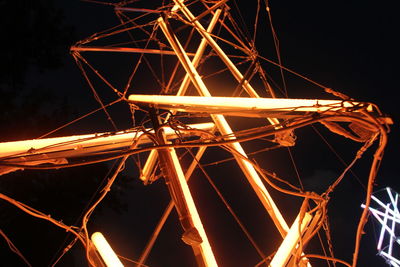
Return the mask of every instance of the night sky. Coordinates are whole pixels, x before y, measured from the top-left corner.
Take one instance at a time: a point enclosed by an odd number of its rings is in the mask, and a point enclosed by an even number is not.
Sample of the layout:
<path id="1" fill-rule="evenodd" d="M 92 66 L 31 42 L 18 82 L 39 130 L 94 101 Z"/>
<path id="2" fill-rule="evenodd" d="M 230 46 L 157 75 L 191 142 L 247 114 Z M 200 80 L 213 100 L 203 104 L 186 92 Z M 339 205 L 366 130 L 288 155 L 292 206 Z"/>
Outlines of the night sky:
<path id="1" fill-rule="evenodd" d="M 357 100 L 375 103 L 394 120 L 384 158 L 375 185 L 377 190 L 389 187 L 400 193 L 396 152 L 400 149 L 396 94 L 398 83 L 396 77 L 398 50 L 397 32 L 398 22 L 394 15 L 394 7 L 387 3 L 378 3 L 374 1 L 276 1 L 269 1 L 273 22 L 280 46 L 282 65 L 325 86 L 345 94 Z M 36 138 L 73 119 L 99 107 L 68 50 L 72 44 L 94 33 L 118 24 L 112 7 L 83 1 L 43 1 L 39 4 L 52 6 L 60 20 L 60 28 L 54 29 L 50 22 L 39 25 L 40 31 L 19 31 L 24 22 L 20 16 L 29 14 L 17 10 L 35 10 L 30 2 L 14 7 L 7 17 L 11 43 L 22 44 L 23 49 L 40 49 L 40 39 L 57 44 L 60 55 L 47 48 L 37 58 L 57 58 L 60 62 L 51 61 L 57 66 L 38 60 L 29 61 L 22 77 L 21 94 L 14 97 L 15 104 L 9 107 L 16 109 L 25 106 L 24 113 L 30 112 L 22 97 L 44 102 L 37 113 L 57 114 L 50 118 L 43 116 L 30 123 L 29 113 L 23 116 L 16 112 L 10 112 L 3 116 L 1 141 Z M 130 162 L 118 183 L 112 189 L 113 193 L 93 215 L 88 227 L 90 232 L 101 230 L 119 254 L 137 260 L 153 228 L 169 200 L 168 192 L 162 179 L 149 186 L 143 186 L 138 179 L 134 164 Z M 22 201 L 33 203 L 34 207 L 63 220 L 63 207 L 73 203 L 78 206 L 68 208 L 66 223 L 73 224 L 85 205 L 67 198 L 89 199 L 98 186 L 90 180 L 64 184 L 65 180 L 81 172 L 102 180 L 111 164 L 90 170 L 91 166 L 60 174 L 60 185 L 50 180 L 57 176 L 57 170 L 41 175 L 39 171 L 26 171 L 4 176 L 4 183 L 0 184 L 1 192 Z M 214 240 L 220 266 L 253 266 L 257 264 L 257 255 L 239 231 L 207 182 L 198 170 L 191 184 L 198 191 L 195 195 L 201 215 L 207 218 L 205 224 Z M 336 257 L 351 262 L 355 232 L 365 194 L 360 182 L 366 184 L 369 164 L 375 147 L 371 148 L 335 192 L 328 208 Z M 49 266 L 62 245 L 67 233 L 47 223 L 38 222 L 5 203 L 6 215 L 17 213 L 18 228 L 12 226 L 14 218 L 0 223 L 1 228 L 34 266 Z M 223 176 L 215 182 L 236 209 L 267 254 L 272 252 L 280 238 L 274 229 L 272 235 L 266 228 L 273 229 L 271 221 L 262 214 L 259 208 L 250 206 L 256 200 L 247 186 L 241 186 L 241 180 L 234 177 L 240 170 L 234 163 L 229 162 L 210 169 L 211 177 Z M 325 188 L 344 167 L 321 142 L 314 144 L 317 135 L 309 129 L 300 129 L 293 153 L 305 186 L 317 192 Z M 195 266 L 190 247 L 180 243 L 181 228 L 174 212 L 147 263 L 150 266 Z M 376 255 L 375 247 L 377 226 L 371 219 L 366 226 L 359 258 L 359 266 L 385 266 L 385 262 Z M 115 59 L 108 59 L 109 54 L 90 57 L 97 64 L 102 65 L 116 84 L 123 84 L 129 74 L 129 57 L 124 54 Z M 332 98 L 319 88 L 290 74 L 285 74 L 289 98 Z M 89 133 L 113 130 L 103 113 L 62 130 L 54 136 Z M 257 162 L 267 164 L 268 170 L 284 177 L 295 176 L 286 150 L 267 154 Z M 359 146 L 321 129 L 346 162 L 350 162 Z M 256 45 L 261 55 L 276 61 L 271 32 L 260 30 Z M 83 248 L 78 244 L 55 266 L 82 266 Z M 21 260 L 11 252 L 4 241 L 0 241 L 0 256 L 7 258 L 0 266 L 24 266 Z M 248 29 L 252 31 L 255 6 L 241 0 L 237 1 Z M 127 107 L 118 107 L 111 111 L 121 129 L 132 126 Z M 291 207 L 291 198 L 283 199 L 282 195 L 272 192 L 284 214 L 292 220 L 298 211 Z M 203 163 L 228 156 L 226 152 L 214 149 Z M 312 266 L 328 266 L 322 261 L 316 261 Z M 56 30 L 63 31 L 65 35 L 52 35 Z M 268 21 L 262 20 L 261 25 L 269 26 Z M 4 108 L 8 104 L 1 95 Z M 31 176 L 35 181 L 33 185 L 28 181 Z M 251 143 L 246 149 L 255 149 Z M 128 267 L 135 265 L 124 261 Z M 50 96 L 43 98 L 43 91 Z M 48 183 L 52 188 L 45 188 Z M 38 48 L 32 45 L 39 43 Z"/>

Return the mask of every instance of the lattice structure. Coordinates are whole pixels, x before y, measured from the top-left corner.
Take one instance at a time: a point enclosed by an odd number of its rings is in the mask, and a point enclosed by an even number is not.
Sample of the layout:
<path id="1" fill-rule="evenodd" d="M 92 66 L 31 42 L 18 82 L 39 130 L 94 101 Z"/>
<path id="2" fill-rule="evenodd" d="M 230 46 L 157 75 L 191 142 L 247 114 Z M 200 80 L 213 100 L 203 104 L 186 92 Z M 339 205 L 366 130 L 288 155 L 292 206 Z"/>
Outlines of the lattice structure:
<path id="1" fill-rule="evenodd" d="M 372 204 L 368 209 L 370 213 L 380 226 L 379 238 L 377 244 L 378 255 L 383 257 L 389 265 L 397 267 L 400 266 L 400 227 L 399 198 L 399 194 L 392 189 L 388 187 L 387 188 L 372 195 Z M 365 209 L 365 203 L 361 206 Z"/>
<path id="2" fill-rule="evenodd" d="M 122 120 L 131 119 L 133 129 L 97 134 L 1 144 L 5 152 L 0 154 L 1 172 L 5 173 L 28 168 L 58 168 L 76 166 L 115 159 L 121 159 L 96 202 L 83 216 L 82 227 L 71 227 L 52 221 L 56 225 L 74 234 L 85 248 L 88 263 L 96 265 L 86 225 L 91 213 L 108 192 L 129 157 L 140 154 L 140 178 L 146 186 L 163 177 L 170 193 L 171 200 L 138 260 L 138 266 L 145 264 L 157 237 L 171 212 L 175 207 L 183 234 L 180 239 L 192 248 L 198 266 L 218 266 L 217 257 L 202 222 L 209 218 L 201 218 L 187 181 L 197 167 L 208 180 L 256 252 L 247 264 L 255 266 L 267 265 L 272 267 L 295 266 L 311 266 L 310 258 L 319 258 L 327 261 L 342 262 L 330 251 L 323 257 L 306 252 L 307 246 L 322 228 L 327 230 L 325 241 L 331 247 L 327 218 L 327 204 L 333 191 L 353 165 L 376 140 L 380 140 L 367 183 L 368 190 L 372 187 L 386 141 L 386 125 L 392 121 L 383 116 L 375 105 L 356 101 L 322 86 L 323 90 L 340 98 L 331 100 L 305 99 L 288 99 L 286 89 L 279 88 L 265 71 L 267 63 L 277 66 L 279 71 L 283 73 L 284 67 L 263 57 L 255 48 L 256 30 L 252 36 L 241 30 L 231 13 L 227 1 L 192 1 L 175 0 L 157 7 L 147 1 L 126 1 L 112 5 L 121 24 L 80 41 L 71 48 L 71 52 L 108 121 L 116 130 L 118 123 L 111 118 L 110 106 L 122 104 L 131 111 Z M 304 188 L 300 180 L 283 178 L 257 163 L 244 148 L 246 142 L 261 143 L 262 149 L 256 152 L 290 147 L 296 145 L 293 130 L 320 122 L 330 131 L 362 144 L 353 160 L 323 192 L 313 192 Z M 249 205 L 248 209 L 256 209 L 271 220 L 262 234 L 280 241 L 271 243 L 268 251 L 260 247 L 222 195 L 200 161 L 209 148 L 216 147 L 229 153 L 229 161 L 236 162 L 237 173 L 255 197 L 256 202 Z M 117 69 L 118 75 L 129 74 L 116 80 L 108 79 L 106 70 L 119 68 L 119 61 L 107 62 L 104 70 L 91 62 L 93 53 L 129 53 L 130 71 Z M 290 203 L 291 220 L 280 208 L 270 190 L 297 200 Z M 252 127 L 234 124 L 237 117 L 257 119 Z M 362 224 L 355 238 L 358 245 L 361 237 Z M 20 208 L 25 206 L 2 196 Z M 387 221 L 391 214 L 388 207 L 385 214 Z M 138 112 L 144 112 L 142 120 L 138 119 Z M 357 244 L 354 254 L 358 254 Z"/>

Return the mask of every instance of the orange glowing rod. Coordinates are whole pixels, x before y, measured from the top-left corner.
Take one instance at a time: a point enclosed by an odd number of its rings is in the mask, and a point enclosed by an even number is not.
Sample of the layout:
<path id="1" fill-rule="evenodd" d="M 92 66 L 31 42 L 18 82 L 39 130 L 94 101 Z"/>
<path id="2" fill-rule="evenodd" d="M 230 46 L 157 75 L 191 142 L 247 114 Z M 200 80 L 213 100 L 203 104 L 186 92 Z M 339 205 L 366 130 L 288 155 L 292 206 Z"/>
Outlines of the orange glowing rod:
<path id="1" fill-rule="evenodd" d="M 107 267 L 122 267 L 124 266 L 119 259 L 105 238 L 100 232 L 96 232 L 92 234 L 91 238 L 93 243 Z"/>

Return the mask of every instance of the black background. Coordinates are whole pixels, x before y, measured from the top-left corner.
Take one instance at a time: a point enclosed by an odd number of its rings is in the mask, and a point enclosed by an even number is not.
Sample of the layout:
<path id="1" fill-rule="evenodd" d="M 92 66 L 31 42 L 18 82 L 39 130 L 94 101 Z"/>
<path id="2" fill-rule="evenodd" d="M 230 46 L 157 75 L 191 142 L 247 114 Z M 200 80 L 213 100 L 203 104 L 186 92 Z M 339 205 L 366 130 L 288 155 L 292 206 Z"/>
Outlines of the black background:
<path id="1" fill-rule="evenodd" d="M 395 9 L 392 2 L 379 3 L 374 1 L 271 1 L 270 5 L 275 29 L 279 39 L 283 65 L 320 83 L 359 100 L 373 102 L 394 119 L 385 156 L 376 183 L 376 188 L 392 187 L 396 191 L 400 191 L 396 153 L 399 147 L 398 134 L 397 75 L 398 42 L 396 38 L 398 23 L 394 15 Z M 19 87 L 23 93 L 15 97 L 21 103 L 25 103 L 22 97 L 43 102 L 43 90 L 50 95 L 40 112 L 51 112 L 59 116 L 30 122 L 29 109 L 23 109 L 24 114 L 17 117 L 13 111 L 9 110 L 10 116 L 4 115 L 2 141 L 37 137 L 79 115 L 98 107 L 90 91 L 69 54 L 68 47 L 74 42 L 118 23 L 111 7 L 78 1 L 40 1 L 40 5 L 55 6 L 50 11 L 57 11 L 61 27 L 55 30 L 51 21 L 32 29 L 20 30 L 26 23 L 24 10 L 35 10 L 32 3 L 25 2 L 19 5 L 2 4 L 8 22 L 1 25 L 8 27 L 10 35 L 3 35 L 3 55 L 20 44 L 22 50 L 44 51 L 37 58 L 42 59 L 49 58 L 49 63 L 38 60 L 29 60 L 20 80 L 26 81 Z M 108 235 L 116 251 L 123 255 L 134 259 L 138 257 L 150 230 L 146 229 L 139 223 L 144 221 L 146 225 L 154 225 L 168 198 L 167 191 L 161 182 L 145 188 L 136 180 L 136 174 L 126 172 L 123 181 L 114 190 L 115 200 L 111 197 L 94 219 L 90 231 L 100 230 Z M 16 193 L 12 197 L 34 203 L 36 208 L 46 210 L 56 218 L 64 218 L 63 208 L 66 202 L 83 207 L 84 201 L 73 203 L 59 195 L 81 196 L 84 200 L 92 193 L 80 192 L 79 186 L 49 181 L 55 173 L 45 177 L 33 171 L 19 173 L 15 176 L 4 176 L 8 183 L 3 185 L 2 192 Z M 350 261 L 354 242 L 355 229 L 361 210 L 359 206 L 363 200 L 364 192 L 354 177 L 349 177 L 334 195 L 330 207 L 334 242 L 337 246 L 336 257 Z M 13 228 L 7 220 L 3 229 L 27 258 L 36 266 L 46 266 L 62 243 L 63 232 L 50 225 L 37 225 L 19 213 L 18 221 L 21 228 Z M 313 157 L 307 153 L 319 153 L 310 149 L 311 143 L 298 141 L 299 148 L 294 151 L 298 163 L 305 166 L 301 171 L 305 178 L 303 182 L 316 190 L 326 185 L 321 180 L 324 176 L 337 174 L 327 166 L 327 161 L 337 160 L 324 153 Z M 192 266 L 191 250 L 179 243 L 179 231 L 171 230 L 162 236 L 163 247 L 171 247 L 170 252 L 162 249 L 149 266 Z M 247 263 L 247 245 L 235 246 L 243 239 L 230 236 L 230 232 L 221 225 L 209 232 L 225 239 L 223 243 L 225 255 L 221 256 L 221 266 L 253 266 L 255 262 Z M 374 254 L 374 228 L 371 222 L 367 224 L 358 266 L 385 266 L 384 261 Z M 287 73 L 288 97 L 316 98 L 322 96 L 327 97 L 321 90 Z M 94 132 L 110 128 L 95 120 L 79 124 L 60 133 L 70 134 Z M 276 61 L 270 32 L 259 33 L 258 50 L 263 55 Z M 255 4 L 251 5 L 244 1 L 237 1 L 245 21 L 251 30 L 254 17 Z M 5 266 L 19 266 L 21 261 L 12 253 L 2 240 L 0 255 L 4 255 L 9 263 L 1 263 Z M 81 266 L 80 246 L 76 246 L 72 259 L 60 261 L 59 266 Z M 83 172 L 104 177 L 103 166 L 93 171 L 89 167 L 62 175 L 67 179 Z M 239 190 L 228 194 L 236 195 L 238 207 L 247 209 L 247 195 Z M 367 174 L 364 169 L 371 162 L 367 159 L 359 164 L 358 175 L 365 184 Z M 280 163 L 271 156 L 273 171 L 286 174 L 284 163 Z M 215 196 L 201 197 L 203 207 L 218 205 Z M 267 237 L 260 241 L 267 249 L 273 246 L 275 236 Z M 295 213 L 287 202 L 282 201 L 282 210 L 293 217 Z M 32 191 L 29 184 L 24 179 L 36 178 L 37 187 Z M 265 220 L 260 214 L 255 220 L 249 220 L 249 225 L 258 225 L 261 220 Z M 176 218 L 169 221 L 167 229 L 173 229 L 178 223 Z M 3 94 L 1 102 L 6 113 L 7 97 L 14 97 Z M 186 252 L 177 255 L 173 253 L 175 246 Z M 348 147 L 336 143 L 338 151 L 345 151 Z M 37 191 L 41 183 L 54 186 Z M 216 175 L 225 173 L 222 168 L 214 170 Z M 20 212 L 8 207 L 8 214 Z M 58 31 L 64 31 L 65 35 L 51 35 Z M 243 257 L 237 252 L 229 252 L 243 249 Z M 54 53 L 48 48 L 58 46 Z M 245 212 L 241 216 L 256 216 Z M 44 229 L 51 229 L 44 233 L 36 233 Z M 8 67 L 3 59 L 2 69 Z M 96 186 L 88 182 L 92 191 Z M 193 186 L 201 188 L 201 181 Z M 206 216 L 215 216 L 211 210 Z M 46 40 L 46 44 L 40 44 L 39 40 Z M 53 235 L 58 237 L 50 243 Z M 326 266 L 320 261 L 317 266 Z M 70 217 L 77 216 L 75 210 Z M 235 167 L 228 165 L 235 173 Z M 228 215 L 218 214 L 227 219 Z M 17 104 L 8 108 L 18 108 Z M 10 118 L 15 118 L 9 125 Z M 28 33 L 31 37 L 25 38 Z"/>

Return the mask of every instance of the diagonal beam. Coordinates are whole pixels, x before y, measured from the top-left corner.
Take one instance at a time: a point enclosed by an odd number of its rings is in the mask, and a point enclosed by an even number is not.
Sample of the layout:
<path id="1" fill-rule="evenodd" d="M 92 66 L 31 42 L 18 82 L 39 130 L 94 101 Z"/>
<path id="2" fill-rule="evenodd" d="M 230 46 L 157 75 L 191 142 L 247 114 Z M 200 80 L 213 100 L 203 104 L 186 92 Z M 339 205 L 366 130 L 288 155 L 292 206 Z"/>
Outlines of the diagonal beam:
<path id="1" fill-rule="evenodd" d="M 157 238 L 172 210 L 174 207 L 174 202 L 171 200 L 168 205 L 161 217 L 151 236 L 138 261 L 137 267 L 142 266 L 144 266 L 144 264 L 150 252 L 154 245 Z M 206 149 L 205 145 L 204 147 L 199 147 L 199 148 L 195 156 L 195 157 L 189 167 L 186 171 L 185 176 L 187 182 L 190 178 L 198 163 L 198 162 L 204 153 Z"/>
<path id="2" fill-rule="evenodd" d="M 157 155 L 156 151 L 152 150 L 149 155 L 143 168 L 140 175 L 140 179 L 143 181 L 147 181 L 150 177 L 153 172 L 156 163 Z M 192 61 L 193 67 L 197 67 L 204 53 L 205 49 L 207 45 L 207 41 L 203 38 L 201 41 Z M 186 73 L 178 91 L 176 95 L 181 96 L 185 95 L 186 91 L 190 84 L 190 77 L 188 73 Z M 212 32 L 218 20 L 221 13 L 221 11 L 219 8 L 214 14 L 212 19 L 207 29 L 208 32 Z M 165 119 L 166 122 L 170 116 L 170 112 Z M 176 113 L 174 110 L 172 114 Z"/>
<path id="3" fill-rule="evenodd" d="M 197 262 L 200 267 L 215 267 L 217 264 L 206 234 L 198 213 L 195 204 L 188 186 L 178 158 L 174 148 L 162 148 L 157 150 L 160 161 L 160 169 L 162 174 L 164 175 L 165 181 L 179 217 L 179 220 L 184 231 L 182 238 L 184 242 L 192 247 Z M 152 109 L 150 113 L 151 119 L 153 123 L 156 134 L 157 141 L 160 145 L 167 144 L 163 130 L 160 126 L 160 117 L 156 114 L 155 109 Z"/>
<path id="4" fill-rule="evenodd" d="M 199 21 L 195 20 L 195 17 L 182 1 L 184 0 L 174 0 L 175 5 L 179 6 L 179 8 L 188 20 L 189 20 L 199 33 L 208 43 L 219 56 L 226 65 L 233 75 L 238 82 L 242 83 L 243 87 L 250 96 L 256 98 L 260 97 L 258 94 L 248 81 L 244 79 L 244 77 L 235 65 L 221 48 L 217 43 L 205 29 Z M 269 122 L 273 125 L 279 125 L 279 121 L 275 118 L 268 118 Z"/>
<path id="5" fill-rule="evenodd" d="M 256 194 L 271 217 L 282 236 L 285 236 L 289 228 L 281 213 L 276 206 L 273 200 L 252 164 L 251 164 L 240 156 L 234 154 L 235 158 L 245 175 Z M 195 68 L 189 59 L 179 41 L 169 28 L 163 18 L 159 18 L 158 21 L 161 29 L 170 43 L 171 47 L 175 50 L 179 60 L 189 75 L 192 82 L 201 96 L 211 96 L 206 86 Z M 211 115 L 211 117 L 214 121 L 217 128 L 224 135 L 233 135 L 233 132 L 226 120 L 222 115 Z M 232 143 L 228 146 L 243 156 L 247 158 L 247 155 L 239 143 Z"/>
<path id="6" fill-rule="evenodd" d="M 294 251 L 298 246 L 299 242 L 301 238 L 312 218 L 310 214 L 306 212 L 303 217 L 300 213 L 291 227 L 288 233 L 285 237 L 283 242 L 281 244 L 274 257 L 268 267 L 281 267 L 286 265 Z"/>

